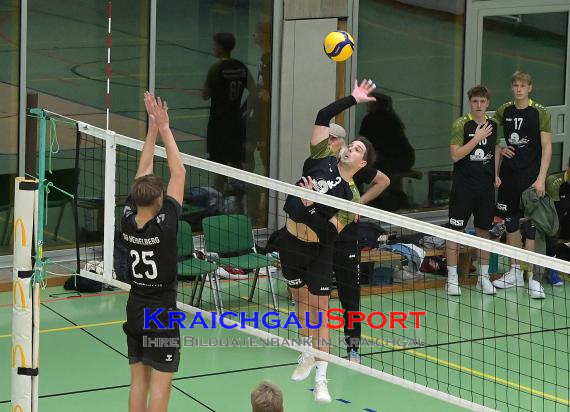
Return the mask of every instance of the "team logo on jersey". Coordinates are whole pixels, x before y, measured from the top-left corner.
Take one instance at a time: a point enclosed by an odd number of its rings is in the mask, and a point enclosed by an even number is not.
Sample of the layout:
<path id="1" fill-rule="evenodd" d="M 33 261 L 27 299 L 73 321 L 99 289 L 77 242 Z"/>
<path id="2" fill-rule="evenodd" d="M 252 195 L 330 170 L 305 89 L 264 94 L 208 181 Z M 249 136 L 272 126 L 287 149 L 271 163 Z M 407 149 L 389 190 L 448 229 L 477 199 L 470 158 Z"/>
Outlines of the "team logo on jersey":
<path id="1" fill-rule="evenodd" d="M 124 213 L 123 211 L 125 217 L 128 217 L 133 214 L 132 208 L 130 206 L 126 205 L 125 205 L 124 209 Z"/>
<path id="2" fill-rule="evenodd" d="M 527 138 L 521 138 L 518 133 L 514 132 L 510 135 L 509 139 L 509 144 L 516 146 L 523 146 L 530 142 Z"/>
<path id="3" fill-rule="evenodd" d="M 156 220 L 159 225 L 160 223 L 165 221 L 165 214 L 161 214 L 156 217 Z"/>
<path id="4" fill-rule="evenodd" d="M 497 203 L 496 208 L 501 211 L 507 211 L 507 206 L 508 205 L 504 204 Z"/>
<path id="5" fill-rule="evenodd" d="M 477 149 L 470 155 L 470 159 L 471 161 L 484 162 L 489 160 L 492 158 L 492 154 L 490 153 L 489 152 L 486 156 L 483 149 Z"/>
<path id="6" fill-rule="evenodd" d="M 313 190 L 314 190 L 320 193 L 326 193 L 331 189 L 332 189 L 338 185 L 343 181 L 339 175 L 334 181 L 330 180 L 329 181 L 322 179 L 313 181 Z"/>

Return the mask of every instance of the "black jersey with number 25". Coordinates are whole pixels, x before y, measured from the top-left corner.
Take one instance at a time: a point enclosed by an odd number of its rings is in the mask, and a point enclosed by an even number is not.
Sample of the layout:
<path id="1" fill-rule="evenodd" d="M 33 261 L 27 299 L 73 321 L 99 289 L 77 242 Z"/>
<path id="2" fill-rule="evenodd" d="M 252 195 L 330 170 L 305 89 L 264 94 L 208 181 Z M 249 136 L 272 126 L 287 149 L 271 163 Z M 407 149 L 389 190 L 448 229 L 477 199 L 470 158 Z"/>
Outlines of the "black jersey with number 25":
<path id="1" fill-rule="evenodd" d="M 143 304 L 159 307 L 155 305 L 173 306 L 176 300 L 177 258 L 177 241 L 178 219 L 181 212 L 181 206 L 176 200 L 169 196 L 165 196 L 162 208 L 156 216 L 139 229 L 135 220 L 136 212 L 136 207 L 130 196 L 125 204 L 122 222 L 122 242 L 128 251 L 129 265 L 129 277 L 131 281 L 131 289 L 129 301 L 132 297 Z"/>

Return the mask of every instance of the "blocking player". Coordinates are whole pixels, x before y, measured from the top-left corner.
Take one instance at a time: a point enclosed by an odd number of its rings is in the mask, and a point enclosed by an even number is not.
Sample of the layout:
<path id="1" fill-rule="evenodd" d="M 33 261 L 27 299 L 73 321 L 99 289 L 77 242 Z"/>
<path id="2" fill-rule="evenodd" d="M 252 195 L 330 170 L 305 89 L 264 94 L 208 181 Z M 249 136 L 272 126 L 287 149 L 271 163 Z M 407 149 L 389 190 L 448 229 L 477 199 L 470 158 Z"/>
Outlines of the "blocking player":
<path id="1" fill-rule="evenodd" d="M 164 325 L 168 325 L 168 310 L 176 310 L 177 254 L 176 237 L 184 190 L 185 170 L 180 154 L 170 128 L 167 103 L 147 92 L 143 98 L 149 117 L 149 128 L 130 195 L 126 201 L 122 222 L 122 234 L 123 242 L 129 253 L 129 275 L 131 286 L 126 309 L 128 321 L 122 326 L 127 338 L 129 364 L 131 368 L 131 384 L 129 400 L 129 411 L 167 411 L 173 374 L 178 370 L 179 360 L 180 333 L 178 329 L 158 329 L 154 322 L 149 322 L 150 330 L 144 330 L 144 312 L 147 308 L 151 314 L 158 309 L 165 309 L 158 317 Z M 170 177 L 165 195 L 161 176 L 153 175 L 153 159 L 157 133 L 161 135 L 167 154 Z M 171 345 L 167 347 L 153 347 L 153 341 L 157 338 L 170 338 Z"/>
<path id="2" fill-rule="evenodd" d="M 334 243 L 342 229 L 355 219 L 356 215 L 289 195 L 283 208 L 288 215 L 285 232 L 279 250 L 283 273 L 294 298 L 298 315 L 304 325 L 307 311 L 312 324 L 318 324 L 319 313 L 328 310 L 332 281 L 332 267 Z M 354 174 L 369 163 L 373 164 L 374 149 L 367 140 L 354 140 L 337 160 L 329 145 L 329 125 L 332 118 L 355 104 L 374 100 L 368 95 L 376 88 L 371 81 L 364 80 L 360 85 L 356 84 L 351 95 L 334 102 L 319 111 L 313 129 L 310 141 L 310 156 L 304 163 L 302 177 L 298 184 L 303 187 L 344 199 L 358 201 L 360 196 L 353 179 Z M 315 400 L 319 402 L 331 402 L 326 376 L 327 362 L 315 359 L 312 355 L 303 353 L 299 358 L 299 363 L 291 378 L 298 381 L 306 379 L 310 374 L 312 369 L 316 366 L 315 388 L 314 392 Z M 300 332 L 312 338 L 312 346 L 325 352 L 329 352 L 329 330 L 323 324 L 321 328 L 308 330 L 303 327 Z"/>
<path id="3" fill-rule="evenodd" d="M 551 115 L 545 107 L 529 98 L 533 85 L 531 74 L 517 70 L 512 76 L 511 83 L 514 100 L 504 104 L 497 109 L 495 116 L 507 145 L 503 150 L 499 176 L 502 183 L 498 191 L 497 212 L 504 219 L 507 233 L 507 243 L 513 246 L 522 247 L 521 228 L 520 221 L 523 214 L 521 207 L 521 195 L 528 187 L 533 187 L 541 198 L 545 193 L 545 183 L 552 155 Z M 519 263 L 512 259 L 511 269 L 500 278 L 493 282 L 496 287 L 501 288 L 520 287 L 524 286 L 523 272 Z M 538 280 L 534 279 L 532 271 L 529 267 L 529 280 L 528 291 L 531 298 L 545 298 L 544 289 Z M 535 226 L 528 220 L 525 224 L 525 250 L 534 251 Z"/>
<path id="4" fill-rule="evenodd" d="M 453 123 L 450 150 L 453 166 L 453 178 L 449 209 L 449 222 L 452 229 L 463 231 L 472 214 L 477 237 L 489 238 L 489 231 L 492 227 L 495 209 L 495 186 L 500 186 L 500 182 L 496 174 L 501 150 L 497 138 L 498 125 L 493 119 L 489 119 L 486 114 L 490 101 L 490 94 L 486 86 L 477 86 L 470 89 L 467 93 L 469 99 L 470 111 L 467 115 L 459 118 Z M 457 264 L 459 251 L 458 244 L 451 241 L 446 241 L 446 254 L 448 273 L 448 278 L 446 288 L 448 295 L 461 295 L 457 270 Z M 496 290 L 489 278 L 489 251 L 481 250 L 480 274 L 478 278 L 477 288 L 485 294 L 495 294 Z"/>

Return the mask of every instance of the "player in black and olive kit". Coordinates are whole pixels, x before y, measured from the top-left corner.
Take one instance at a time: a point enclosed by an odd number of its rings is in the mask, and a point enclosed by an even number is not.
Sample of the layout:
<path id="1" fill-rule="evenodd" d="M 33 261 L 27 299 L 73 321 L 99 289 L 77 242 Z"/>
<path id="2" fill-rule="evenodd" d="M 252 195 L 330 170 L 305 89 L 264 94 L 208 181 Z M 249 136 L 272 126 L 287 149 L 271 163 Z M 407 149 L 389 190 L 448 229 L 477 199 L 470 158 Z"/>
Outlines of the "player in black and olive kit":
<path id="1" fill-rule="evenodd" d="M 360 310 L 360 294 L 359 235 L 359 221 L 352 221 L 339 234 L 334 246 L 333 268 L 336 281 L 339 300 L 344 311 L 344 333 L 348 359 L 352 362 L 357 363 L 361 361 L 359 350 L 361 339 L 361 324 L 357 322 L 350 329 L 348 321 L 350 312 L 356 312 Z M 359 191 L 364 194 L 360 197 L 360 203 L 366 204 L 378 197 L 390 184 L 389 177 L 368 164 L 354 175 L 354 181 Z M 339 158 L 346 149 L 346 130 L 333 122 L 330 126 L 329 135 L 329 147 Z M 364 185 L 369 185 L 366 191 L 363 190 Z"/>
<path id="2" fill-rule="evenodd" d="M 289 195 L 283 207 L 288 216 L 285 229 L 280 244 L 279 249 L 282 271 L 296 303 L 296 311 L 304 323 L 307 311 L 312 321 L 318 318 L 319 313 L 328 310 L 332 281 L 334 242 L 345 227 L 356 219 L 355 214 Z M 376 88 L 372 81 L 363 81 L 359 86 L 356 82 L 351 95 L 338 100 L 323 108 L 318 112 L 310 139 L 310 157 L 306 159 L 303 166 L 302 177 L 297 183 L 304 188 L 328 194 L 332 196 L 357 202 L 360 200 L 360 194 L 353 180 L 355 173 L 374 160 L 374 149 L 366 139 L 358 139 L 352 142 L 338 159 L 329 146 L 329 127 L 331 119 L 343 111 L 356 104 L 374 100 L 368 95 Z M 306 379 L 310 374 L 312 369 L 316 367 L 314 395 L 317 402 L 331 402 L 326 379 L 327 361 L 317 360 L 310 354 L 302 353 L 297 367 L 292 375 L 292 379 L 298 381 Z M 302 333 L 313 337 L 312 346 L 329 353 L 329 346 L 325 343 L 329 338 L 329 330 L 323 325 L 315 330 L 300 329 Z"/>
<path id="3" fill-rule="evenodd" d="M 176 310 L 177 252 L 176 241 L 178 224 L 184 192 L 185 170 L 175 141 L 169 126 L 168 105 L 147 92 L 144 99 L 149 118 L 149 127 L 130 196 L 126 202 L 122 219 L 122 241 L 128 252 L 131 287 L 126 308 L 127 322 L 122 326 L 127 337 L 128 357 L 131 368 L 131 384 L 129 400 L 129 411 L 167 411 L 173 373 L 178 370 L 180 338 L 179 329 L 159 329 L 154 321 L 148 322 L 151 329 L 144 329 L 144 311 L 148 310 L 151 315 L 158 309 L 164 310 L 157 318 L 168 327 L 168 310 Z M 152 174 L 155 143 L 159 132 L 167 154 L 170 178 L 165 196 L 161 177 Z M 153 344 L 160 338 L 167 338 L 170 344 L 163 348 Z"/>
<path id="4" fill-rule="evenodd" d="M 450 144 L 450 154 L 454 163 L 453 170 L 453 179 L 449 210 L 449 219 L 450 227 L 456 230 L 464 230 L 470 217 L 474 215 L 474 224 L 477 236 L 489 239 L 489 230 L 492 226 L 495 208 L 495 186 L 499 184 L 496 174 L 500 152 L 497 139 L 497 125 L 494 120 L 487 118 L 486 111 L 489 105 L 490 95 L 486 87 L 482 86 L 475 86 L 468 91 L 470 110 L 469 114 L 456 120 L 452 128 L 452 138 Z M 446 241 L 446 253 L 448 273 L 448 279 L 446 288 L 448 295 L 461 295 L 457 271 L 458 247 L 456 242 Z M 496 290 L 489 279 L 489 252 L 481 250 L 481 256 L 480 275 L 476 287 L 485 294 L 495 294 Z"/>
<path id="5" fill-rule="evenodd" d="M 501 185 L 498 192 L 497 209 L 498 215 L 504 218 L 508 245 L 522 247 L 520 220 L 523 215 L 521 196 L 526 189 L 533 187 L 541 198 L 545 193 L 545 183 L 552 155 L 551 116 L 545 107 L 529 98 L 529 94 L 532 90 L 532 79 L 528 73 L 517 71 L 512 75 L 512 89 L 515 100 L 504 104 L 498 108 L 495 115 L 507 147 L 503 149 L 500 170 Z M 495 286 L 501 288 L 520 287 L 524 286 L 523 272 L 519 264 L 513 260 L 510 271 L 500 278 L 494 281 Z M 532 278 L 532 268 L 527 268 L 529 272 L 529 280 L 528 291 L 531 298 L 545 298 L 544 290 L 540 282 Z M 524 223 L 525 239 L 525 248 L 530 251 L 534 251 L 535 228 L 531 221 Z"/>

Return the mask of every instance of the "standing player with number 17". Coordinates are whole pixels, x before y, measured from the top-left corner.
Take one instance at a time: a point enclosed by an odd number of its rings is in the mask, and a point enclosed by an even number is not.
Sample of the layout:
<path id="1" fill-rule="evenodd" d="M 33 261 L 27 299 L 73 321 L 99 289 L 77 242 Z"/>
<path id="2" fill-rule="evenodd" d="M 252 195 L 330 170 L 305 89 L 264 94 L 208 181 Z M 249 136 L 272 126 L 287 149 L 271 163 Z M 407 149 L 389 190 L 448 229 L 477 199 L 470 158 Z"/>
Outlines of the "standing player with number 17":
<path id="1" fill-rule="evenodd" d="M 512 246 L 523 247 L 521 229 L 524 230 L 525 241 L 524 248 L 529 251 L 535 251 L 535 241 L 536 229 L 533 222 L 528 220 L 521 225 L 521 219 L 524 215 L 524 206 L 521 201 L 522 193 L 532 187 L 539 197 L 545 196 L 545 183 L 552 155 L 551 115 L 546 108 L 529 97 L 533 87 L 532 77 L 528 72 L 517 71 L 512 75 L 511 84 L 514 99 L 498 108 L 495 115 L 506 144 L 503 150 L 500 168 L 500 178 L 502 182 L 498 192 L 497 207 L 497 214 L 504 219 L 507 236 L 507 243 Z M 518 261 L 511 260 L 511 269 L 500 278 L 492 282 L 498 288 L 524 287 L 523 268 Z M 528 293 L 532 299 L 545 299 L 544 289 L 540 282 L 542 275 L 541 269 L 534 275 L 533 267 L 528 267 Z"/>
<path id="2" fill-rule="evenodd" d="M 144 309 L 148 308 L 152 311 L 163 307 L 163 321 L 168 319 L 168 311 L 176 309 L 177 252 L 176 241 L 179 217 L 181 213 L 185 179 L 185 168 L 181 160 L 179 151 L 170 129 L 167 103 L 147 92 L 143 98 L 149 118 L 149 127 L 131 193 L 126 202 L 122 219 L 122 240 L 129 253 L 129 276 L 131 287 L 127 304 L 127 322 L 122 326 L 127 338 L 129 364 L 131 368 L 131 386 L 129 400 L 129 411 L 167 411 L 173 374 L 178 371 L 180 334 L 178 329 L 156 330 L 157 325 L 151 324 L 151 330 L 144 330 Z M 170 178 L 165 196 L 161 177 L 152 174 L 155 144 L 159 132 L 166 149 Z M 143 347 L 144 336 L 152 338 L 162 337 L 179 343 L 176 347 Z"/>

